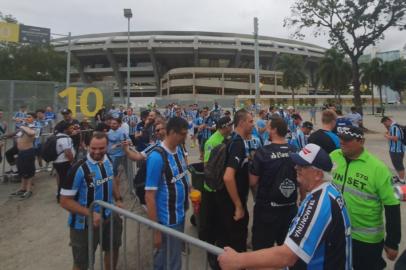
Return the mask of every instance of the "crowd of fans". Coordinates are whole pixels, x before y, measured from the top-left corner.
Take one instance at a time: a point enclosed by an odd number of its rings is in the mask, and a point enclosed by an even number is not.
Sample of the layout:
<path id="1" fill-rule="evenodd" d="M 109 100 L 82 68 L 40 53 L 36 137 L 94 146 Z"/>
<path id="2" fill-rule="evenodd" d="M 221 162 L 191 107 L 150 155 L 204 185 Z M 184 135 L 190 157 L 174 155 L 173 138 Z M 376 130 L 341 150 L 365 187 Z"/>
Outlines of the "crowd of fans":
<path id="1" fill-rule="evenodd" d="M 200 160 L 206 168 L 214 168 L 222 174 L 217 186 L 207 176 L 201 190 L 201 204 L 199 212 L 199 239 L 226 249 L 219 259 L 209 254 L 208 261 L 212 269 L 281 268 L 302 269 L 382 269 L 387 265 L 382 257 L 383 250 L 391 261 L 397 258 L 400 239 L 400 203 L 393 190 L 393 184 L 404 184 L 404 128 L 386 116 L 381 121 L 388 131 L 385 137 L 388 141 L 391 160 L 398 175 L 393 177 L 387 166 L 364 148 L 365 138 L 362 117 L 354 108 L 344 117 L 341 110 L 331 105 L 324 106 L 321 112 L 320 129 L 314 130 L 316 123 L 316 109 L 310 110 L 309 121 L 304 121 L 305 115 L 290 106 L 286 108 L 270 106 L 267 110 L 254 106 L 249 110 L 225 110 L 215 101 L 212 108 L 193 105 L 186 107 L 171 103 L 162 111 L 152 108 L 136 115 L 132 108 L 104 108 L 97 112 L 93 121 L 83 117 L 82 122 L 72 118 L 72 113 L 68 108 L 61 111 L 63 120 L 56 122 L 57 116 L 50 107 L 28 114 L 24 105 L 14 116 L 15 132 L 9 134 L 0 110 L 0 133 L 2 137 L 14 138 L 13 146 L 4 153 L 11 169 L 7 174 L 18 174 L 21 178 L 21 187 L 10 195 L 25 199 L 32 195 L 36 158 L 40 170 L 47 166 L 42 159 L 52 163 L 57 175 L 57 201 L 69 212 L 70 238 L 75 269 L 88 269 L 87 216 L 93 215 L 94 228 L 99 229 L 101 216 L 106 222 L 105 226 L 113 226 L 114 240 L 110 248 L 110 229 L 103 229 L 103 239 L 95 239 L 95 245 L 102 240 L 106 266 L 110 265 L 110 252 L 113 252 L 113 265 L 117 265 L 118 253 L 121 242 L 122 223 L 120 217 L 109 210 L 90 212 L 89 206 L 93 200 L 102 200 L 123 207 L 123 199 L 120 192 L 121 167 L 126 168 L 127 159 L 137 162 L 138 171 L 134 181 L 135 191 L 149 218 L 173 229 L 183 232 L 192 187 L 188 169 L 189 162 L 188 149 L 198 148 Z M 154 269 L 182 269 L 182 244 L 180 240 L 155 231 L 153 240 L 156 251 L 154 258 Z M 405 268 L 406 252 L 397 261 L 396 270 Z M 252 239 L 248 240 L 249 213 L 253 213 Z M 250 192 L 255 200 L 254 208 L 250 210 L 247 203 Z M 41 139 L 44 133 L 51 133 L 54 141 Z M 49 158 L 49 145 L 53 146 L 53 158 Z M 185 143 L 190 136 L 190 146 Z M 249 247 L 253 252 L 245 253 Z"/>

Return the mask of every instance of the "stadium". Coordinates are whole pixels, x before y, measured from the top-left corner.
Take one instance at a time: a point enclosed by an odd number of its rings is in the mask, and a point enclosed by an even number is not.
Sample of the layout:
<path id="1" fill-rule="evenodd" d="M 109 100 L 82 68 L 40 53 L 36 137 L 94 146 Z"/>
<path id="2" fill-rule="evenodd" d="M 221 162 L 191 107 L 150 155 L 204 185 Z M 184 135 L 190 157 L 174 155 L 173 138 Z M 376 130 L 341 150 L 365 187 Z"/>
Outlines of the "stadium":
<path id="1" fill-rule="evenodd" d="M 233 99 L 237 96 L 253 97 L 255 93 L 254 44 L 254 35 L 210 32 L 170 31 L 144 31 L 142 32 L 130 32 L 131 65 L 130 70 L 131 77 L 130 84 L 131 97 L 153 97 L 157 99 L 194 100 Z M 73 59 L 77 64 L 71 70 L 71 81 L 85 83 L 105 83 L 111 85 L 115 97 L 119 97 L 121 91 L 127 94 L 127 61 L 128 33 L 124 32 L 72 36 L 70 47 L 67 38 L 54 39 L 52 42 L 58 52 L 66 52 L 69 46 Z M 303 55 L 308 82 L 298 91 L 299 95 L 319 94 L 321 90 L 317 90 L 316 72 L 318 64 L 326 49 L 316 45 L 298 41 L 264 36 L 259 36 L 260 64 L 260 96 L 288 96 L 291 91 L 282 87 L 282 73 L 275 70 L 279 56 L 285 54 Z"/>

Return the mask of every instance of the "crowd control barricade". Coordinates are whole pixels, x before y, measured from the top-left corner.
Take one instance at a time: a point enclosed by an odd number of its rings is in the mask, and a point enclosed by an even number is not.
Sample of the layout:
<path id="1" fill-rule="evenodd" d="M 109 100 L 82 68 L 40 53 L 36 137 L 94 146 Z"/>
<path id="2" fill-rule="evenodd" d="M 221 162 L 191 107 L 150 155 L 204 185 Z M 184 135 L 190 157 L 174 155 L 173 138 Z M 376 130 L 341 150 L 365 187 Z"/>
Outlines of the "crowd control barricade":
<path id="1" fill-rule="evenodd" d="M 5 152 L 11 148 L 13 146 L 14 142 L 14 138 L 13 137 L 9 137 L 6 135 L 0 138 L 0 142 L 2 145 L 0 148 L 2 156 L 2 160 L 0 164 L 0 177 L 5 183 L 7 180 L 7 176 L 15 176 L 13 175 L 6 174 L 6 172 L 9 168 L 9 164 L 8 164 L 6 159 Z M 42 145 L 44 144 L 48 137 L 49 137 L 55 133 L 41 133 L 40 136 L 40 140 Z M 45 164 L 47 165 L 41 169 L 45 170 L 49 170 L 48 169 L 52 170 L 52 162 Z M 88 151 L 84 150 L 83 153 L 76 153 L 76 158 L 83 158 L 85 157 L 84 153 Z M 77 132 L 82 133 L 92 132 L 95 130 L 91 129 L 87 129 L 89 130 L 80 130 Z M 134 171 L 133 165 L 130 165 L 131 171 Z"/>
<path id="2" fill-rule="evenodd" d="M 146 237 L 146 234 L 141 234 L 141 224 L 151 229 L 152 235 L 155 229 L 162 233 L 185 242 L 185 256 L 182 269 L 190 270 L 190 258 L 191 254 L 190 249 L 190 245 L 198 248 L 204 251 L 204 255 L 199 258 L 200 265 L 204 266 L 204 269 L 208 269 L 207 252 L 219 256 L 223 251 L 223 249 L 207 243 L 198 239 L 155 222 L 149 219 L 103 201 L 97 200 L 90 205 L 90 214 L 88 218 L 89 228 L 93 223 L 93 214 L 95 206 L 99 206 L 102 213 L 104 209 L 108 209 L 112 211 L 109 218 L 110 220 L 110 241 L 109 246 L 112 251 L 113 243 L 113 218 L 114 214 L 119 215 L 123 218 L 122 250 L 120 253 L 123 258 L 123 268 L 128 270 L 128 254 L 127 249 L 129 245 L 127 242 L 128 227 L 127 222 L 129 220 L 136 223 L 136 249 L 135 254 L 137 270 L 146 269 L 141 267 L 141 259 L 147 257 L 146 254 L 141 254 L 141 245 L 142 237 Z M 94 238 L 94 229 L 88 229 L 88 255 L 89 269 L 94 270 L 95 253 L 93 244 Z M 104 257 L 103 255 L 102 242 L 99 246 L 100 261 L 98 262 L 100 269 L 104 270 Z M 103 215 L 101 215 L 99 234 L 100 243 L 103 238 L 103 223 L 104 225 Z M 110 252 L 110 269 L 113 269 L 113 252 Z M 166 269 L 169 269 L 169 259 L 166 260 L 167 265 Z M 167 250 L 166 258 L 169 258 L 169 248 Z M 192 269 L 197 269 L 195 263 Z M 153 243 L 151 240 L 151 247 Z"/>

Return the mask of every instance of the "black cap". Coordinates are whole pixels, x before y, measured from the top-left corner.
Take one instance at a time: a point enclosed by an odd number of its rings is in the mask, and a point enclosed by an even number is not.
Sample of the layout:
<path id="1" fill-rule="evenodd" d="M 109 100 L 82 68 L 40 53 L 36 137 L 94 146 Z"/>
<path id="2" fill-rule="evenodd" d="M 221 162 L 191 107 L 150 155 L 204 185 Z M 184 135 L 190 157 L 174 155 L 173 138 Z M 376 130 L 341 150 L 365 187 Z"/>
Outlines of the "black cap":
<path id="1" fill-rule="evenodd" d="M 311 122 L 307 121 L 306 121 L 302 123 L 302 127 L 310 129 L 313 129 L 313 124 Z"/>
<path id="2" fill-rule="evenodd" d="M 345 141 L 349 141 L 355 139 L 363 139 L 364 137 L 364 133 L 362 129 L 358 127 L 352 126 L 347 126 L 341 128 L 338 134 L 339 137 Z"/>
<path id="3" fill-rule="evenodd" d="M 217 128 L 219 129 L 233 125 L 233 122 L 230 117 L 226 116 L 223 117 L 222 117 L 218 120 L 217 124 Z"/>
<path id="4" fill-rule="evenodd" d="M 62 110 L 61 113 L 61 114 L 65 115 L 63 114 L 69 114 L 73 112 L 69 109 L 67 108 L 66 108 Z"/>
<path id="5" fill-rule="evenodd" d="M 291 118 L 297 120 L 302 120 L 302 117 L 298 114 L 292 114 Z"/>

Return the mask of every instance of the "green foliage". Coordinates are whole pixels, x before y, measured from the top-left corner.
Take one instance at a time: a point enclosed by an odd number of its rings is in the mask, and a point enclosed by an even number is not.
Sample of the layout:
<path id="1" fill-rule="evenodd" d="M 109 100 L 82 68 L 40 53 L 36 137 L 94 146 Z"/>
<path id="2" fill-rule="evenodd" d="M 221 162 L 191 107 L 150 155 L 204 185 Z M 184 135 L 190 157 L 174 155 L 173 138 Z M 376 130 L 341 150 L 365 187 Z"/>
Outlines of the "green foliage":
<path id="1" fill-rule="evenodd" d="M 10 44 L 6 45 L 0 46 L 0 80 L 27 80 L 50 81 L 57 81 L 62 82 L 65 80 L 66 68 L 66 57 L 62 54 L 56 52 L 52 47 L 37 46 L 23 45 Z"/>
<path id="2" fill-rule="evenodd" d="M 318 72 L 320 78 L 323 85 L 329 89 L 332 90 L 336 98 L 335 104 L 341 105 L 341 94 L 348 89 L 348 85 L 351 81 L 352 72 L 351 69 L 351 65 L 345 60 L 345 56 L 341 53 L 334 49 L 327 50 L 323 59 L 321 60 Z"/>
<path id="3" fill-rule="evenodd" d="M 10 14 L 3 14 L 0 10 L 0 21 L 4 21 L 8 23 L 18 23 L 17 19 Z"/>
<path id="4" fill-rule="evenodd" d="M 302 57 L 295 55 L 285 55 L 278 59 L 277 69 L 283 72 L 282 84 L 284 88 L 290 89 L 292 93 L 292 101 L 294 107 L 295 101 L 294 97 L 295 93 L 295 90 L 297 90 L 305 84 L 307 80 L 304 69 L 304 63 Z"/>
<path id="5" fill-rule="evenodd" d="M 386 85 L 397 92 L 398 92 L 399 96 L 402 97 L 402 92 L 406 90 L 406 61 L 404 60 L 399 59 L 389 62 L 385 62 L 386 66 L 385 67 L 387 71 L 388 77 L 388 81 L 387 79 Z M 400 98 L 401 103 L 402 102 L 402 98 Z"/>
<path id="6" fill-rule="evenodd" d="M 360 78 L 358 62 L 359 57 L 363 54 L 366 48 L 384 38 L 384 32 L 391 27 L 396 27 L 402 31 L 406 28 L 406 0 L 301 0 L 297 0 L 291 8 L 292 16 L 285 19 L 285 26 L 297 27 L 294 33 L 296 37 L 303 38 L 302 30 L 306 28 L 313 28 L 315 36 L 328 35 L 330 44 L 338 48 L 350 57 L 352 64 L 352 68 L 355 103 L 359 110 L 362 110 L 362 104 L 360 95 Z"/>

